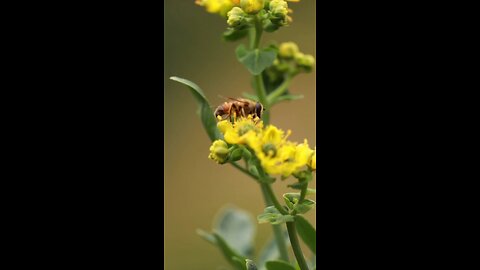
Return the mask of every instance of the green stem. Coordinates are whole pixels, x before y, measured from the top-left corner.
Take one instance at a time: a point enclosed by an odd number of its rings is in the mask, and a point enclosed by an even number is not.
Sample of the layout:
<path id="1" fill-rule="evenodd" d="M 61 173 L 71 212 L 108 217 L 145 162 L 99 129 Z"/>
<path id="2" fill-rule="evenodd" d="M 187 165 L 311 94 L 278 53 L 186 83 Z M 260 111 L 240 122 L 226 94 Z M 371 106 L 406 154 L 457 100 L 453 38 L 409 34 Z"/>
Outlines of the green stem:
<path id="1" fill-rule="evenodd" d="M 272 225 L 272 229 L 274 233 L 274 236 L 276 240 L 277 246 L 279 250 L 280 256 L 281 259 L 289 263 L 289 259 L 287 247 L 284 240 L 283 231 L 281 225 Z M 273 205 L 272 201 L 266 189 L 264 184 L 262 184 L 261 187 L 262 192 L 265 202 L 266 207 Z"/>
<path id="2" fill-rule="evenodd" d="M 267 98 L 266 89 L 265 90 L 262 74 L 254 75 L 255 83 L 255 90 L 261 104 L 263 104 L 265 111 L 262 117 L 263 122 L 268 126 L 270 115 L 269 108 L 270 110 L 270 105 Z M 250 39 L 250 44 L 253 49 L 259 49 L 263 28 L 261 20 L 255 15 L 254 20 L 255 27 L 252 30 L 250 37 L 253 37 L 253 41 Z"/>
<path id="3" fill-rule="evenodd" d="M 274 196 L 270 184 L 260 182 L 258 178 L 247 170 L 234 162 L 230 162 L 230 164 L 242 172 L 248 175 L 254 179 L 261 184 L 261 188 L 262 192 L 265 202 L 266 207 L 274 205 L 278 208 L 283 209 L 278 202 Z M 279 249 L 280 257 L 283 261 L 289 262 L 288 252 L 287 247 L 284 240 L 283 231 L 281 225 L 272 225 L 272 229 L 275 237 L 278 249 Z"/>
<path id="4" fill-rule="evenodd" d="M 230 164 L 231 164 L 236 168 L 244 173 L 248 175 L 254 179 L 258 182 L 259 182 L 259 181 L 255 175 L 250 172 L 246 169 L 242 167 L 234 162 L 230 162 Z"/>
<path id="5" fill-rule="evenodd" d="M 308 267 L 302 252 L 299 241 L 297 235 L 295 226 L 295 222 L 287 222 L 287 229 L 292 247 L 294 254 L 299 265 L 301 270 L 308 270 Z"/>
<path id="6" fill-rule="evenodd" d="M 287 89 L 291 82 L 291 77 L 289 76 L 287 77 L 286 77 L 282 84 L 276 89 L 268 95 L 267 100 L 269 104 L 273 104 L 276 98 L 280 97 Z"/>
<path id="7" fill-rule="evenodd" d="M 298 203 L 300 203 L 298 204 L 302 203 L 306 196 L 308 185 L 305 185 L 301 190 L 299 201 Z"/>
<path id="8" fill-rule="evenodd" d="M 271 200 L 272 203 L 275 207 L 281 214 L 285 215 L 289 214 L 280 204 L 276 198 L 274 194 L 270 184 L 264 183 L 261 184 L 265 190 Z"/>

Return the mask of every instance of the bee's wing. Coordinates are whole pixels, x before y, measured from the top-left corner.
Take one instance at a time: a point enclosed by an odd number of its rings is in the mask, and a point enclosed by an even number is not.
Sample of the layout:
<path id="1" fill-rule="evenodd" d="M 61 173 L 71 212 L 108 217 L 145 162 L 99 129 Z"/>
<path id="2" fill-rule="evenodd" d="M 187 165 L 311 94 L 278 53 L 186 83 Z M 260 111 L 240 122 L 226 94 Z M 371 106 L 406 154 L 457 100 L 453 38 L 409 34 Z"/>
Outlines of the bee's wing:
<path id="1" fill-rule="evenodd" d="M 239 102 L 246 104 L 249 104 L 249 101 L 246 100 L 241 98 L 238 99 L 229 97 L 228 99 L 229 99 Z"/>

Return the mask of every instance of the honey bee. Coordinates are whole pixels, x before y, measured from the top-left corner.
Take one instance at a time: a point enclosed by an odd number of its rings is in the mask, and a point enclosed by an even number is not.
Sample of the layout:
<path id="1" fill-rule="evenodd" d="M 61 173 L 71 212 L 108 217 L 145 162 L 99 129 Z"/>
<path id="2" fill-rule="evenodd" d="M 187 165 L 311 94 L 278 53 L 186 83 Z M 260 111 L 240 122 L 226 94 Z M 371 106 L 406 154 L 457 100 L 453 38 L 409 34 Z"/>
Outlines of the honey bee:
<path id="1" fill-rule="evenodd" d="M 230 100 L 218 106 L 214 113 L 215 119 L 219 116 L 224 120 L 230 117 L 246 117 L 249 115 L 258 116 L 256 117 L 261 118 L 262 112 L 265 110 L 263 105 L 261 103 L 253 101 L 248 99 L 240 98 L 227 98 Z"/>

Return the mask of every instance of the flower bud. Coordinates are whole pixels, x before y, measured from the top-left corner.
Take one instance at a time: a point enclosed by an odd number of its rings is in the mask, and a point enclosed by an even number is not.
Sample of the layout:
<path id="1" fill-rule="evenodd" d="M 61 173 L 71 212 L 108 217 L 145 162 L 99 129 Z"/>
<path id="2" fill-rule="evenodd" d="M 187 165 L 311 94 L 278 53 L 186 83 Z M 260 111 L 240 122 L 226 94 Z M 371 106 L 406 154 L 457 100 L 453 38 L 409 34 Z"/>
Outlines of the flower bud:
<path id="1" fill-rule="evenodd" d="M 264 8 L 264 0 L 240 0 L 240 6 L 246 13 L 251 14 L 255 14 L 257 13 Z"/>
<path id="2" fill-rule="evenodd" d="M 242 148 L 238 148 L 232 151 L 229 158 L 229 161 L 237 161 L 241 159 L 243 155 L 243 148 L 241 147 Z"/>
<path id="3" fill-rule="evenodd" d="M 272 0 L 269 5 L 270 12 L 271 16 L 270 20 L 275 24 L 285 25 L 287 23 L 286 19 L 288 12 L 288 5 L 286 1 L 282 0 Z"/>
<path id="4" fill-rule="evenodd" d="M 295 56 L 295 60 L 299 66 L 309 69 L 311 69 L 313 66 L 315 62 L 315 60 L 313 56 L 311 55 L 305 55 L 302 53 L 297 53 Z"/>
<path id="5" fill-rule="evenodd" d="M 222 140 L 218 140 L 214 141 L 210 148 L 210 151 L 209 158 L 215 161 L 219 164 L 223 164 L 227 162 L 229 154 L 229 151 L 228 146 L 226 142 Z"/>
<path id="6" fill-rule="evenodd" d="M 299 49 L 297 45 L 293 42 L 284 42 L 286 43 L 282 43 L 279 48 L 279 56 L 288 59 L 293 58 L 295 54 L 299 53 Z"/>
<path id="7" fill-rule="evenodd" d="M 242 9 L 238 7 L 235 7 L 227 13 L 228 20 L 227 21 L 227 22 L 229 26 L 234 28 L 242 26 L 246 21 L 246 17 L 247 15 Z"/>
<path id="8" fill-rule="evenodd" d="M 252 154 L 251 153 L 248 149 L 244 148 L 243 149 L 243 157 L 246 158 L 244 159 L 248 161 L 249 160 L 252 158 Z"/>

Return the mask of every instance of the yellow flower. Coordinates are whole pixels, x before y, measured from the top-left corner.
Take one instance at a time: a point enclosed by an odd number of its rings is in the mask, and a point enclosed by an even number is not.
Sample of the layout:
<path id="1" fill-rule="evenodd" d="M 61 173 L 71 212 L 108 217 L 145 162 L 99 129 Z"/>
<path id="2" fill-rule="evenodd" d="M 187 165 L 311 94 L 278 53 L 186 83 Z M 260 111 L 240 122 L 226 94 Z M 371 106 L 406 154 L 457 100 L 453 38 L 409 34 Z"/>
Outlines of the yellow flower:
<path id="1" fill-rule="evenodd" d="M 194 2 L 198 5 L 203 6 L 206 8 L 207 12 L 212 13 L 220 14 L 221 16 L 225 17 L 228 12 L 229 11 L 236 5 L 233 3 L 237 1 L 227 0 L 197 0 Z"/>
<path id="2" fill-rule="evenodd" d="M 272 125 L 268 125 L 263 132 L 254 137 L 249 137 L 248 146 L 254 151 L 262 166 L 267 173 L 272 175 L 277 174 L 282 174 L 284 160 L 288 159 L 295 151 L 295 147 L 293 143 L 287 141 L 286 139 L 290 133 L 289 131 L 285 136 L 285 132 Z"/>
<path id="3" fill-rule="evenodd" d="M 253 118 L 252 114 L 245 118 L 242 117 L 237 119 L 233 123 L 227 120 L 222 120 L 218 122 L 217 126 L 223 135 L 226 142 L 230 144 L 240 144 L 248 146 L 253 152 L 260 162 L 260 164 L 265 172 L 270 175 L 280 175 L 287 177 L 295 173 L 299 172 L 307 166 L 315 170 L 315 151 L 310 148 L 306 139 L 303 144 L 299 144 L 286 140 L 292 131 L 286 132 L 272 125 L 270 125 L 264 128 L 263 123 L 259 118 Z"/>
<path id="4" fill-rule="evenodd" d="M 304 166 L 308 165 L 314 152 L 309 146 L 307 140 L 305 139 L 303 144 L 300 144 L 296 146 L 295 153 L 287 160 L 285 162 L 283 170 L 283 175 L 286 176 L 290 175 L 301 170 Z"/>
<path id="5" fill-rule="evenodd" d="M 314 152 L 308 145 L 307 139 L 303 144 L 297 144 L 286 140 L 291 131 L 286 134 L 281 130 L 270 124 L 263 132 L 255 137 L 251 137 L 248 141 L 248 146 L 253 149 L 255 154 L 259 160 L 265 172 L 271 175 L 280 175 L 287 177 L 292 174 L 299 171 L 307 165 L 308 165 Z"/>
<path id="6" fill-rule="evenodd" d="M 227 162 L 228 158 L 229 152 L 228 146 L 225 141 L 221 140 L 218 140 L 214 141 L 209 150 L 210 150 L 209 158 L 215 161 L 219 164 L 223 164 Z"/>
<path id="7" fill-rule="evenodd" d="M 316 147 L 309 163 L 309 167 L 313 170 L 315 171 L 316 169 Z"/>
<path id="8" fill-rule="evenodd" d="M 264 8 L 264 0 L 240 0 L 240 6 L 246 13 L 251 14 L 255 14 L 257 13 Z"/>
<path id="9" fill-rule="evenodd" d="M 251 114 L 246 118 L 240 117 L 233 123 L 227 120 L 225 120 L 218 122 L 217 126 L 224 136 L 225 141 L 231 144 L 247 144 L 247 142 L 253 139 L 256 135 L 262 131 L 263 127 L 263 122 L 256 118 L 255 120 Z"/>

